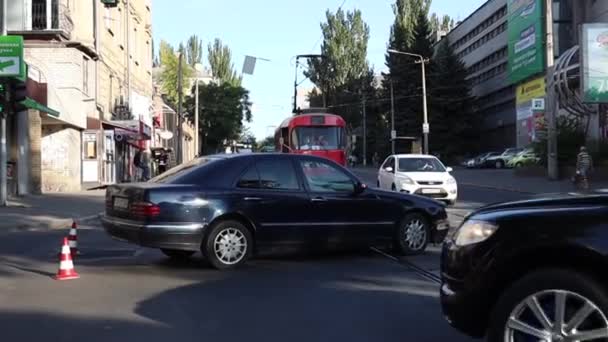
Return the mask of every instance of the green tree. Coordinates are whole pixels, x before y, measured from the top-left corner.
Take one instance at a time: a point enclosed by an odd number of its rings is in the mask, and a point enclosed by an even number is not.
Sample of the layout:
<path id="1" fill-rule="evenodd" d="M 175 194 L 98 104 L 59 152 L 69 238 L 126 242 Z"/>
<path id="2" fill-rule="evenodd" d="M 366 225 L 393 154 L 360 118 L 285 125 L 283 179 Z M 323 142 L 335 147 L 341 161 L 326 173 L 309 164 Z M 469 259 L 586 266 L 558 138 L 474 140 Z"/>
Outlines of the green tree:
<path id="1" fill-rule="evenodd" d="M 201 39 L 196 35 L 194 35 L 189 38 L 187 42 L 186 51 L 187 63 L 192 67 L 199 63 L 202 63 L 203 51 L 203 44 Z"/>
<path id="2" fill-rule="evenodd" d="M 165 41 L 161 41 L 160 46 L 160 58 L 161 76 L 160 74 L 161 89 L 166 96 L 167 100 L 173 104 L 177 104 L 178 100 L 178 88 L 179 66 L 179 61 L 174 49 L 170 44 Z M 187 91 L 188 85 L 187 80 L 193 76 L 193 70 L 185 61 L 182 66 L 183 87 L 182 91 Z M 184 47 L 180 43 L 180 47 Z"/>
<path id="3" fill-rule="evenodd" d="M 366 58 L 369 35 L 369 28 L 362 18 L 361 11 L 357 10 L 346 12 L 340 9 L 335 13 L 326 11 L 326 21 L 320 24 L 323 37 L 323 41 L 321 45 L 321 53 L 325 58 L 308 59 L 308 70 L 303 72 L 327 98 L 335 97 L 341 88 L 352 85 L 366 75 L 369 69 Z"/>
<path id="4" fill-rule="evenodd" d="M 386 65 L 389 71 L 385 76 L 383 85 L 385 97 L 390 98 L 390 83 L 393 82 L 395 102 L 395 127 L 398 136 L 412 136 L 421 137 L 422 111 L 421 69 L 420 64 L 415 64 L 415 58 L 400 54 L 386 53 Z M 428 58 L 433 54 L 430 39 L 431 31 L 429 22 L 427 18 L 430 1 L 416 0 L 397 0 L 393 6 L 395 17 L 391 30 L 389 45 L 389 49 L 418 54 Z"/>
<path id="5" fill-rule="evenodd" d="M 222 43 L 221 40 L 216 38 L 213 43 L 208 45 L 208 59 L 213 76 L 218 79 L 222 83 L 229 83 L 235 86 L 240 86 L 243 78 L 239 76 L 235 70 L 232 60 L 232 56 L 230 48 Z"/>
<path id="6" fill-rule="evenodd" d="M 202 153 L 204 154 L 216 152 L 222 147 L 224 140 L 238 140 L 243 130 L 243 122 L 252 122 L 251 104 L 248 91 L 242 87 L 226 82 L 218 84 L 214 83 L 199 86 L 199 95 L 200 101 L 204 104 L 201 109 L 199 117 L 199 127 L 202 139 Z M 189 117 L 192 118 L 195 103 L 193 95 L 186 99 L 185 107 Z"/>
<path id="7" fill-rule="evenodd" d="M 433 86 L 429 89 L 428 96 L 430 100 L 429 119 L 431 128 L 430 147 L 433 152 L 438 152 L 448 160 L 457 157 L 465 152 L 475 151 L 479 135 L 479 120 L 474 111 L 474 99 L 472 95 L 472 85 L 467 79 L 468 73 L 465 65 L 456 55 L 453 48 L 444 40 L 439 46 L 434 57 L 435 62 L 429 76 L 429 83 Z"/>

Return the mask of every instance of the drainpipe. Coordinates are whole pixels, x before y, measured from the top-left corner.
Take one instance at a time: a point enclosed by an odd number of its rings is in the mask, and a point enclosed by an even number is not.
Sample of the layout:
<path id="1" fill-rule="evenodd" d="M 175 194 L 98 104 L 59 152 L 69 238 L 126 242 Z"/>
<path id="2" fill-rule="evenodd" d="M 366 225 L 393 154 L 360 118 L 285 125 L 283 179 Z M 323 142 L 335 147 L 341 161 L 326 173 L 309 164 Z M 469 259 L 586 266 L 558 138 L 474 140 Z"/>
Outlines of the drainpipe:
<path id="1" fill-rule="evenodd" d="M 103 110 L 98 110 L 98 103 L 99 95 L 98 91 L 99 87 L 99 64 L 101 60 L 99 36 L 99 22 L 98 18 L 99 10 L 97 0 L 92 0 L 93 4 L 93 23 L 94 47 L 97 58 L 95 61 L 95 76 L 94 89 L 95 109 L 99 114 L 98 118 L 99 120 L 98 149 L 98 172 L 99 184 L 103 183 L 104 167 L 104 162 L 103 155 L 105 152 L 105 142 L 104 131 L 102 123 L 104 116 Z"/>

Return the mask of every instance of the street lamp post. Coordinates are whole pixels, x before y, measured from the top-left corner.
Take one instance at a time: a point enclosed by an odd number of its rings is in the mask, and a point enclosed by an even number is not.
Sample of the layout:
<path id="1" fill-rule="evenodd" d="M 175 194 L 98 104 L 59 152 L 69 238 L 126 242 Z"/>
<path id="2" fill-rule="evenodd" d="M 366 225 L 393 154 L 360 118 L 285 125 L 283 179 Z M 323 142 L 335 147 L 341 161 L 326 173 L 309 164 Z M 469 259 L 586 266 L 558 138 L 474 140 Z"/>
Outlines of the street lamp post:
<path id="1" fill-rule="evenodd" d="M 428 140 L 428 136 L 430 131 L 428 120 L 427 106 L 426 85 L 425 68 L 425 64 L 429 59 L 425 59 L 422 55 L 405 52 L 399 51 L 393 49 L 389 49 L 388 52 L 390 53 L 406 55 L 411 56 L 417 58 L 416 63 L 421 63 L 422 73 L 422 77 L 423 99 L 423 126 L 424 152 L 425 154 L 429 154 Z"/>

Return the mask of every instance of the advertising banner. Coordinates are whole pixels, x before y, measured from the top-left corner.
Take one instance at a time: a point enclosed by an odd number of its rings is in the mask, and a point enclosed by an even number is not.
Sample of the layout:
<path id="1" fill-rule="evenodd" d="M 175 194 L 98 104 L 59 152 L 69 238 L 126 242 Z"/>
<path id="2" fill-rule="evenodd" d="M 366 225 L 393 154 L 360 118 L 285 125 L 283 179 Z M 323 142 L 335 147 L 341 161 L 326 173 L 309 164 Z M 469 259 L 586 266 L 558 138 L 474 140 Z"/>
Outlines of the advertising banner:
<path id="1" fill-rule="evenodd" d="M 582 24 L 583 35 L 582 44 L 582 82 L 581 82 L 583 98 L 583 102 L 590 103 L 608 103 L 608 23 L 595 23 L 593 24 Z"/>
<path id="2" fill-rule="evenodd" d="M 517 83 L 527 78 L 544 70 L 545 60 L 543 25 L 543 2 L 540 0 L 508 0 L 508 65 L 509 81 L 512 83 Z"/>
<path id="3" fill-rule="evenodd" d="M 537 102 L 544 102 L 544 98 L 546 93 L 544 76 L 531 80 L 516 87 L 516 118 L 518 123 L 517 128 L 517 143 L 518 147 L 524 147 L 540 138 L 542 135 L 544 115 L 544 106 L 539 106 Z"/>

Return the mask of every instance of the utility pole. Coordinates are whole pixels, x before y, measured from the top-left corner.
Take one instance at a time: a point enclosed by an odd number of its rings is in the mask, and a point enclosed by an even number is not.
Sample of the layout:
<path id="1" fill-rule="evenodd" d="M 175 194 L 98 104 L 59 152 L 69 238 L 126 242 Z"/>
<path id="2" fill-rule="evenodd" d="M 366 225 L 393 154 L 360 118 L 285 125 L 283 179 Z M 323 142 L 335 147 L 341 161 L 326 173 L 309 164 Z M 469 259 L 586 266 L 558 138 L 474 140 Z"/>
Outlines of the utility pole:
<path id="1" fill-rule="evenodd" d="M 423 131 L 424 149 L 423 154 L 429 154 L 428 140 L 430 131 L 430 127 L 428 121 L 427 103 L 426 88 L 425 63 L 427 63 L 429 59 L 425 59 L 422 55 L 405 52 L 392 49 L 389 49 L 388 52 L 390 53 L 406 55 L 414 57 L 417 59 L 416 62 L 421 64 L 422 77 L 423 99 L 423 125 L 422 129 Z"/>
<path id="2" fill-rule="evenodd" d="M 366 116 L 366 98 L 365 94 L 363 94 L 362 99 L 363 120 L 363 166 L 367 166 L 367 141 Z"/>
<path id="3" fill-rule="evenodd" d="M 396 142 L 395 140 L 396 136 L 395 127 L 395 116 L 394 99 L 394 95 L 393 82 L 391 77 L 390 81 L 391 101 L 391 154 L 395 155 L 395 146 Z"/>
<path id="4" fill-rule="evenodd" d="M 182 87 L 183 79 L 182 68 L 183 60 L 183 56 L 182 52 L 179 52 L 178 61 L 178 100 L 177 123 L 177 153 L 176 160 L 178 165 L 182 163 L 183 159 L 182 153 L 183 149 L 182 136 L 183 138 L 182 125 L 183 121 L 182 108 L 183 86 Z"/>
<path id="5" fill-rule="evenodd" d="M 196 80 L 195 91 L 196 92 L 195 97 L 195 136 L 194 140 L 195 140 L 196 151 L 195 155 L 198 156 L 200 155 L 199 136 L 199 80 L 197 76 Z"/>
<path id="6" fill-rule="evenodd" d="M 557 180 L 559 176 L 558 164 L 557 127 L 557 105 L 555 89 L 555 82 L 554 73 L 555 69 L 554 64 L 553 39 L 553 27 L 552 0 L 545 0 L 546 22 L 546 62 L 547 68 L 546 72 L 547 86 L 546 111 L 547 125 L 547 158 L 548 176 L 550 180 Z"/>
<path id="7" fill-rule="evenodd" d="M 429 153 L 429 137 L 430 129 L 428 121 L 427 104 L 426 86 L 425 67 L 426 60 L 421 56 L 420 61 L 422 68 L 422 77 L 423 99 L 423 121 L 424 119 L 423 127 L 424 149 L 424 153 L 428 155 Z"/>
<path id="8" fill-rule="evenodd" d="M 8 98 L 0 115 L 0 206 L 7 206 L 7 201 L 8 193 L 7 189 L 8 185 L 7 172 L 7 142 L 6 123 L 7 111 L 9 107 Z M 0 0 L 2 3 L 2 18 L 1 35 L 7 35 L 7 4 L 8 0 Z M 8 87 L 4 85 L 5 96 L 9 94 Z"/>

